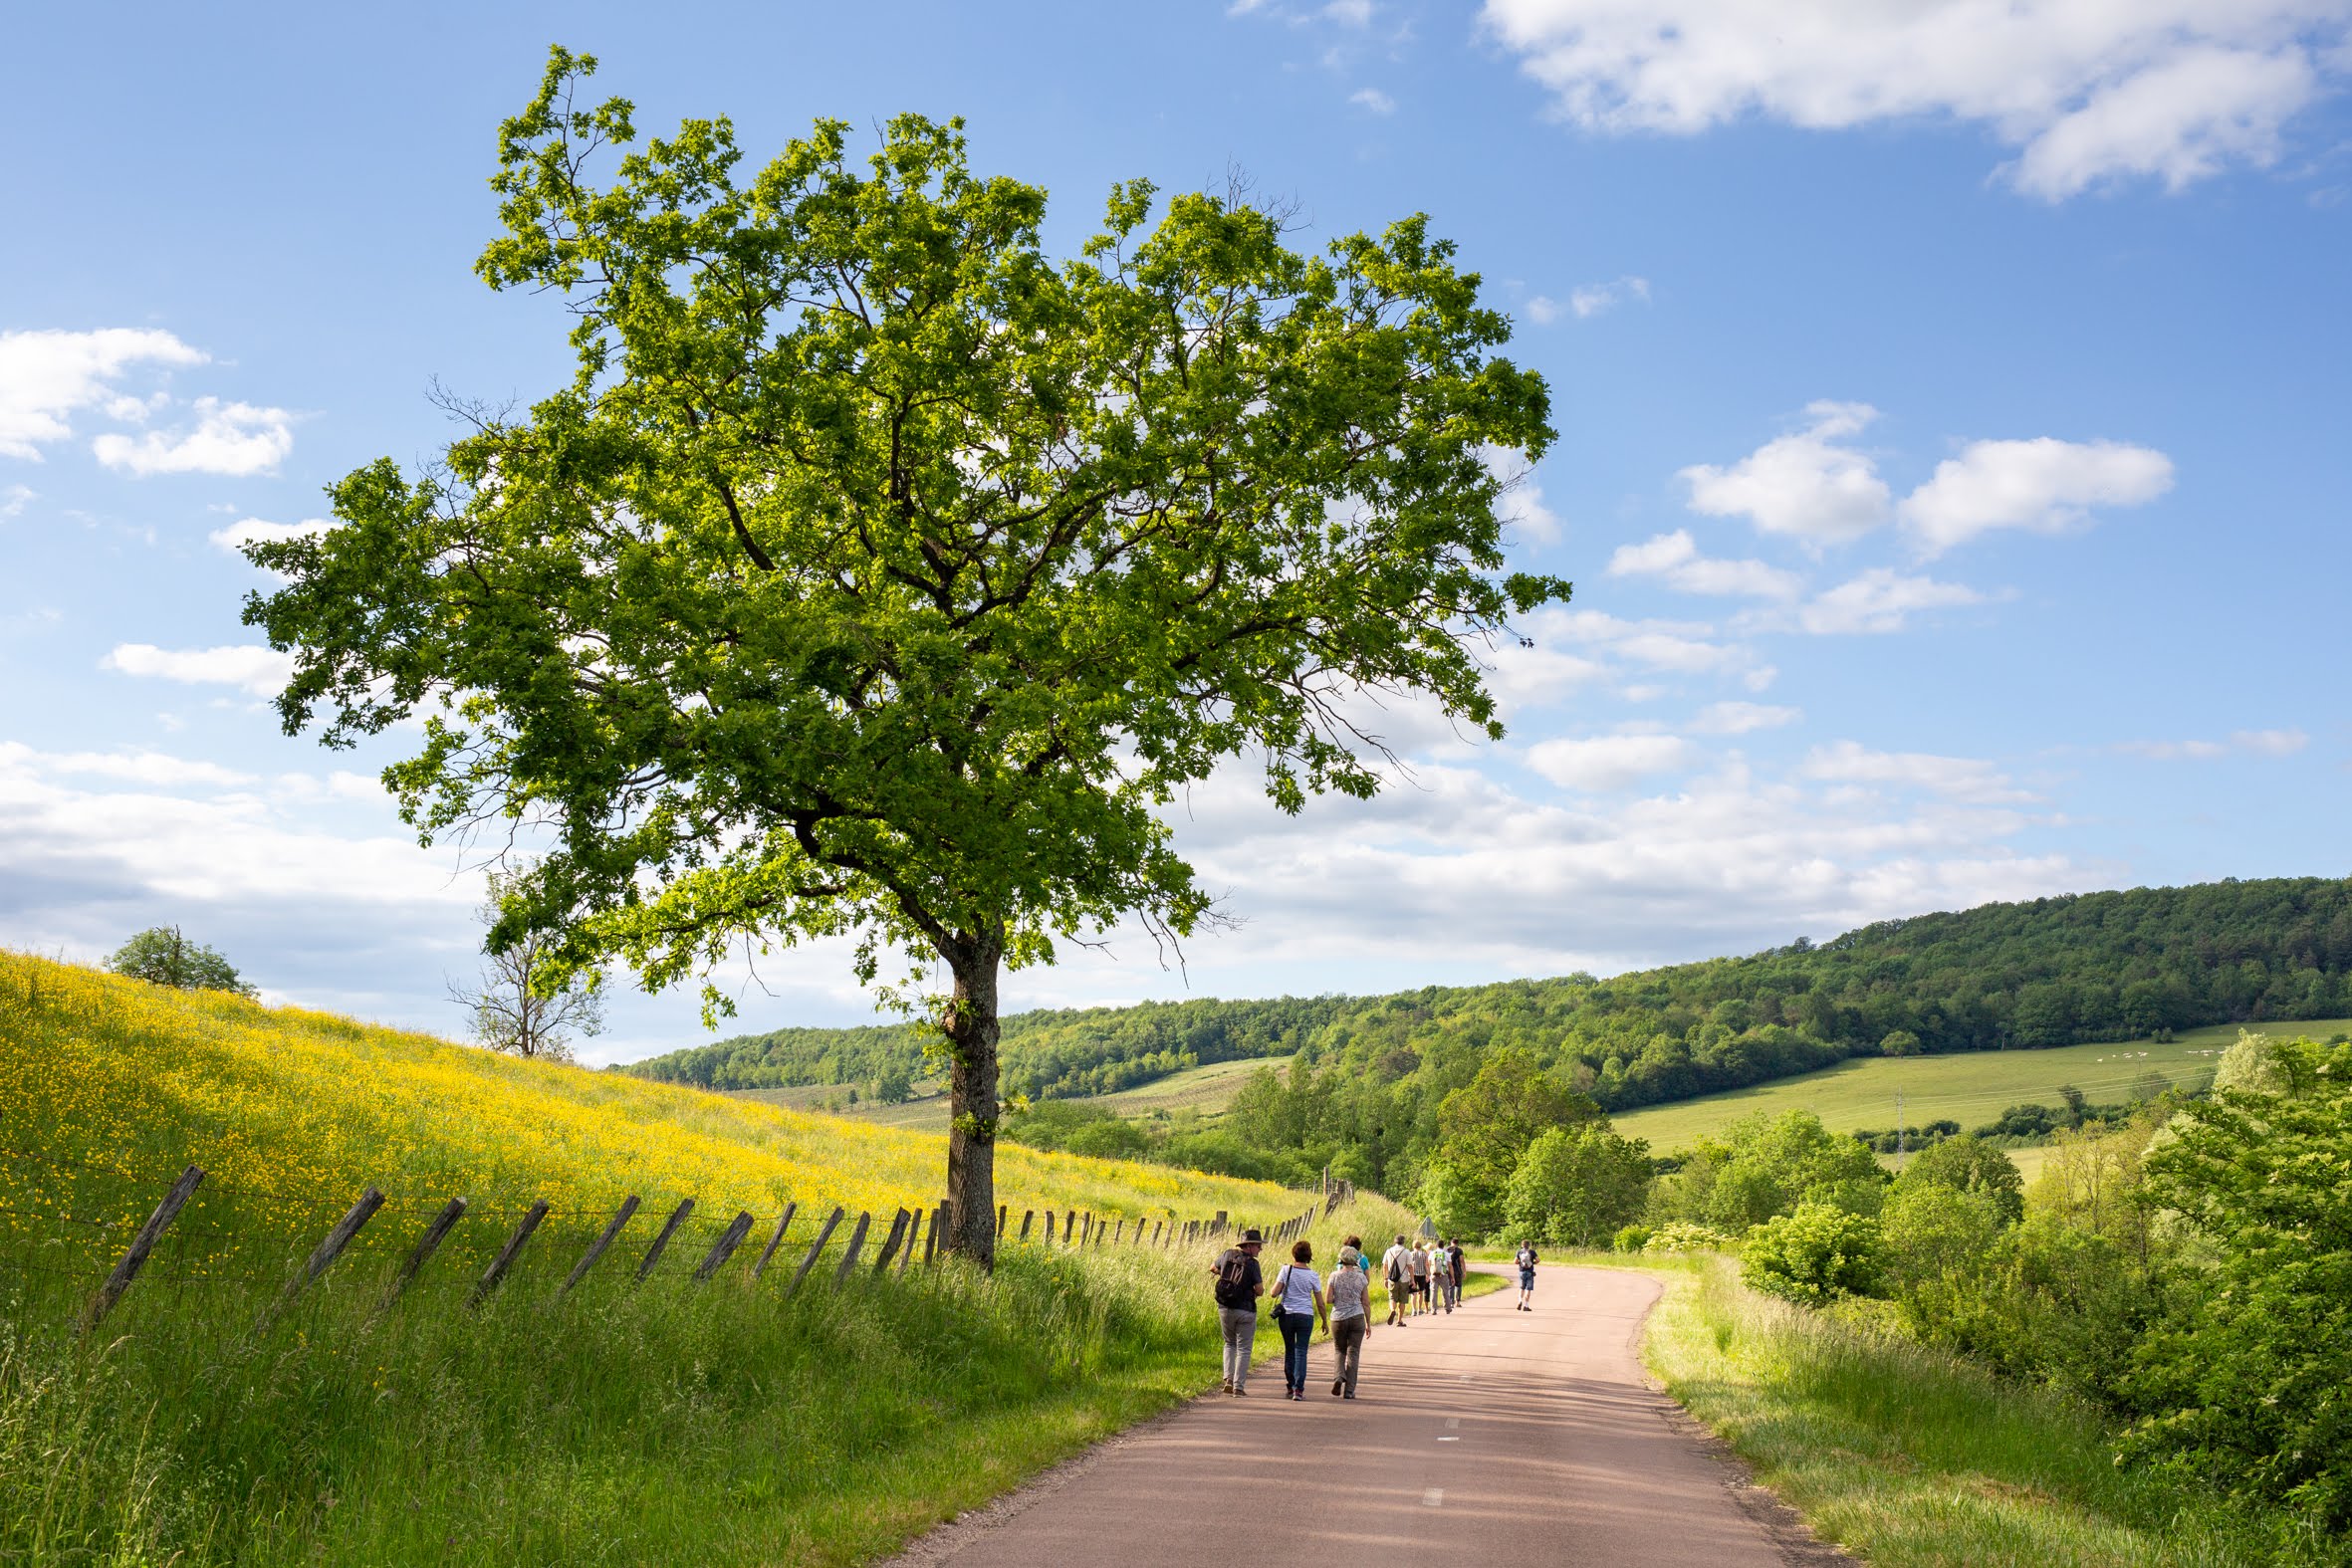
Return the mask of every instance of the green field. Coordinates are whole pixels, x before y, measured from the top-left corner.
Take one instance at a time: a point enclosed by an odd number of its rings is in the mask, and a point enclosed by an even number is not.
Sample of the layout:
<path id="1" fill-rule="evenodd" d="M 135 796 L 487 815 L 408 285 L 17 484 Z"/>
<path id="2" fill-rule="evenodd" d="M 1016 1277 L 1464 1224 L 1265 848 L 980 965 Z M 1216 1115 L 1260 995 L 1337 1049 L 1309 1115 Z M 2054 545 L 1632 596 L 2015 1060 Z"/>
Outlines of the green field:
<path id="1" fill-rule="evenodd" d="M 2352 1020 L 2307 1020 L 2249 1025 L 2226 1024 L 2185 1032 L 2171 1042 L 2138 1041 L 2028 1050 L 1850 1060 L 1829 1069 L 1700 1098 L 1621 1113 L 1612 1119 L 1625 1136 L 1647 1139 L 1654 1153 L 1672 1152 L 1751 1113 L 1810 1109 L 1832 1130 L 1883 1129 L 1897 1125 L 1897 1095 L 1902 1096 L 1902 1120 L 1915 1128 L 1945 1118 L 1970 1128 L 1992 1120 L 2009 1105 L 2032 1102 L 2056 1105 L 2059 1085 L 2072 1084 L 2094 1102 L 2123 1101 L 2141 1076 L 2154 1072 L 2177 1084 L 2209 1073 L 2242 1026 L 2272 1034 L 2326 1037 L 2352 1026 Z"/>

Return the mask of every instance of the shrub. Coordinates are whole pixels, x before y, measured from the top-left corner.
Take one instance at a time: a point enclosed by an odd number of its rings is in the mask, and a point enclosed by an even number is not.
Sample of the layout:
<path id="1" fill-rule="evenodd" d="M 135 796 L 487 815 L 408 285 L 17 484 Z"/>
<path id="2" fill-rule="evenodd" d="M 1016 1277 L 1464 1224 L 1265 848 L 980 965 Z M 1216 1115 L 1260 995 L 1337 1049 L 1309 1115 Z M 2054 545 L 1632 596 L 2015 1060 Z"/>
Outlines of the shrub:
<path id="1" fill-rule="evenodd" d="M 1986 1144 L 1972 1134 L 1948 1138 L 1924 1150 L 1911 1160 L 1896 1181 L 1896 1192 L 1932 1185 L 1985 1198 L 2002 1222 L 2013 1224 L 2023 1216 L 2023 1180 L 2016 1166 L 2003 1151 Z"/>
<path id="2" fill-rule="evenodd" d="M 1734 1250 L 1734 1239 L 1723 1232 L 1702 1225 L 1685 1222 L 1672 1222 L 1659 1226 L 1650 1232 L 1641 1249 L 1650 1253 L 1678 1253 Z"/>
<path id="3" fill-rule="evenodd" d="M 2126 1453 L 2168 1457 L 2218 1479 L 2234 1491 L 2295 1506 L 2332 1533 L 2352 1531 L 2352 1049 L 2291 1041 L 2243 1052 L 2238 1071 L 2225 1073 L 2214 1100 L 2190 1106 L 2173 1125 L 2177 1134 L 2148 1158 L 2149 1197 L 2191 1225 L 2216 1254 L 2207 1283 L 2213 1298 L 2176 1311 L 2140 1344 L 2127 1389 L 2149 1416 L 2128 1435 Z"/>
<path id="4" fill-rule="evenodd" d="M 1743 1277 L 1751 1287 L 1800 1303 L 1817 1305 L 1849 1295 L 1879 1295 L 1884 1281 L 1883 1244 L 1879 1222 L 1822 1201 L 1801 1203 L 1792 1214 L 1769 1220 L 1751 1231 L 1745 1244 Z"/>
<path id="5" fill-rule="evenodd" d="M 1550 1128 L 1535 1138 L 1522 1156 L 1505 1191 L 1505 1229 L 1564 1245 L 1589 1246 L 1639 1215 L 1647 1195 L 1651 1174 L 1645 1144 L 1620 1138 L 1601 1123 L 1571 1128 Z"/>
<path id="6" fill-rule="evenodd" d="M 1612 1238 L 1612 1249 L 1621 1253 L 1636 1253 L 1644 1251 L 1653 1234 L 1651 1228 L 1638 1224 L 1626 1226 L 1617 1231 Z"/>

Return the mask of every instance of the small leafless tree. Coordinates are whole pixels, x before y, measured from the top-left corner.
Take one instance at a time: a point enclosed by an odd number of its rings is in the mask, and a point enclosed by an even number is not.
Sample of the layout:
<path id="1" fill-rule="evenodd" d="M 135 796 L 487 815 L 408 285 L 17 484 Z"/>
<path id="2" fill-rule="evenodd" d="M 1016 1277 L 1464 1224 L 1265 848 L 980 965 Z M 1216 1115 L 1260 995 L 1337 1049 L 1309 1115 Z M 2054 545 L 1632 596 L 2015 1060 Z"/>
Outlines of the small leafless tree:
<path id="1" fill-rule="evenodd" d="M 568 984 L 542 996 L 548 953 L 545 940 L 529 934 L 502 952 L 488 952 L 476 984 L 447 983 L 449 999 L 469 1009 L 474 1039 L 495 1051 L 544 1060 L 571 1061 L 573 1036 L 599 1034 L 603 1025 L 602 999 L 588 977 L 578 975 Z M 509 878 L 494 875 L 480 915 L 486 928 L 499 917 L 501 891 Z"/>

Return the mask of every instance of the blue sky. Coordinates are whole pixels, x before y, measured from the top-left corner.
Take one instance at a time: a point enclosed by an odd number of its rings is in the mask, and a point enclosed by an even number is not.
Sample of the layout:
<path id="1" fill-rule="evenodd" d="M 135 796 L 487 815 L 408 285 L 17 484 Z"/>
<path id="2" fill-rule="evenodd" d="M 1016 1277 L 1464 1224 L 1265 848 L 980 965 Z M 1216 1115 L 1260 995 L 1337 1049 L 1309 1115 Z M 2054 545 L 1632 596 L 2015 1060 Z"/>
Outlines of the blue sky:
<path id="1" fill-rule="evenodd" d="M 825 114 L 867 126 L 900 110 L 966 116 L 976 165 L 1048 186 L 1056 245 L 1074 249 L 1114 179 L 1221 188 L 1230 165 L 1298 204 L 1312 241 L 1426 210 L 1519 325 L 1513 354 L 1549 377 L 1561 442 L 1513 495 L 1520 562 L 1575 578 L 1576 598 L 1497 662 L 1513 735 L 1473 749 L 1411 710 L 1386 717 L 1413 770 L 1377 803 L 1327 802 L 1284 819 L 1240 773 L 1182 802 L 1178 837 L 1245 927 L 1195 941 L 1177 974 L 1140 938 L 1010 981 L 1011 1005 L 1406 987 L 1703 957 L 1986 899 L 2233 876 L 2347 873 L 2346 514 L 2352 374 L 2352 0 L 1502 0 L 1473 4 L 1228 5 L 293 8 L 53 8 L 12 17 L 0 257 L 0 943 L 88 959 L 161 920 L 218 945 L 273 997 L 453 1030 L 444 978 L 468 973 L 479 884 L 459 850 L 416 848 L 372 781 L 395 747 L 336 755 L 280 734 L 266 703 L 283 668 L 237 619 L 259 576 L 226 544 L 321 516 L 323 485 L 381 453 L 415 463 L 452 434 L 427 393 L 532 397 L 569 368 L 556 307 L 478 284 L 496 122 L 528 99 L 551 41 L 594 53 L 645 130 L 723 112 L 758 156 Z M 840 951 L 778 954 L 743 989 L 742 1027 L 868 1017 Z M 621 997 L 594 1060 L 696 1038 L 693 999 Z"/>

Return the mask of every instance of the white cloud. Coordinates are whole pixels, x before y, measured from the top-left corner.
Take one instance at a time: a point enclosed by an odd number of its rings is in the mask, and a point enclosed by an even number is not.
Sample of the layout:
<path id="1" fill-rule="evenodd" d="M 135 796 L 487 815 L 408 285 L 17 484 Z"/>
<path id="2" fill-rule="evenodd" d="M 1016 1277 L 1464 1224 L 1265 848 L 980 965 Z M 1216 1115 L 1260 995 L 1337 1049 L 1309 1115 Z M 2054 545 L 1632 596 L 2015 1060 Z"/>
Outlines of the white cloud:
<path id="1" fill-rule="evenodd" d="M 1548 633 L 1580 644 L 1595 645 L 1649 668 L 1687 674 L 1740 672 L 1752 663 L 1752 656 L 1745 647 L 1713 641 L 1713 628 L 1705 624 L 1648 619 L 1632 622 L 1599 611 L 1562 610 L 1543 622 Z"/>
<path id="2" fill-rule="evenodd" d="M 2234 752 L 2263 757 L 2280 758 L 2295 755 L 2308 747 L 2309 735 L 2300 729 L 2269 729 L 2234 731 L 2227 743 L 2198 739 L 2174 741 L 2124 743 L 2115 750 L 2153 760 L 2168 761 L 2212 761 L 2228 756 Z"/>
<path id="3" fill-rule="evenodd" d="M 2109 441 L 2078 443 L 2043 437 L 2026 440 L 1974 441 L 1958 457 L 1940 462 L 1932 477 L 1902 502 L 1901 517 L 1925 553 L 1932 556 L 1992 530 L 2009 528 L 2055 534 L 2084 521 L 2089 507 L 2141 505 L 2164 494 L 2173 483 L 2173 464 L 2161 451 Z"/>
<path id="4" fill-rule="evenodd" d="M 1698 733 L 1736 735 L 1784 726 L 1802 719 L 1801 710 L 1792 707 L 1765 705 L 1740 701 L 1714 703 L 1702 711 L 1689 727 Z"/>
<path id="5" fill-rule="evenodd" d="M 1889 753 L 1873 751 L 1851 740 L 1812 750 L 1800 768 L 1801 777 L 1817 781 L 1864 784 L 1881 784 L 1922 790 L 1977 804 L 2019 802 L 2035 799 L 2032 794 L 2018 789 L 1991 764 L 1980 760 L 1919 753 Z"/>
<path id="6" fill-rule="evenodd" d="M 0 767 L 35 768 L 51 773 L 95 777 L 167 788 L 188 785 L 234 787 L 253 784 L 253 777 L 206 761 L 184 759 L 151 751 L 104 753 L 40 753 L 18 743 L 0 741 Z"/>
<path id="7" fill-rule="evenodd" d="M 248 518 L 213 531 L 207 536 L 210 544 L 232 554 L 239 554 L 247 544 L 272 543 L 324 534 L 337 525 L 330 519 L 308 519 L 292 524 L 276 523 L 254 518 Z"/>
<path id="8" fill-rule="evenodd" d="M 293 656 L 261 645 L 232 645 L 201 649 L 169 650 L 146 644 L 118 644 L 102 659 L 101 668 L 139 677 L 154 677 L 189 684 L 226 684 L 260 696 L 275 696 L 293 671 Z"/>
<path id="9" fill-rule="evenodd" d="M 1967 585 L 1900 573 L 1884 567 L 1870 569 L 1818 595 L 1798 611 L 1798 623 L 1805 632 L 1826 635 L 1897 632 L 1903 629 L 1910 614 L 1923 610 L 1980 603 L 1985 596 Z"/>
<path id="10" fill-rule="evenodd" d="M 2174 189 L 2233 164 L 2266 164 L 2278 154 L 2283 122 L 2314 100 L 2344 68 L 2349 15 L 2340 0 L 1487 0 L 1483 21 L 1549 91 L 1562 117 L 1590 129 L 1692 133 L 1757 114 L 1821 129 L 1920 115 L 1981 122 L 2020 154 L 2007 172 L 2021 189 L 2054 201 L 2119 177 L 2157 177 Z"/>
<path id="11" fill-rule="evenodd" d="M 0 488 L 0 521 L 12 519 L 22 514 L 28 504 L 36 498 L 36 492 L 21 484 L 11 484 Z"/>
<path id="12" fill-rule="evenodd" d="M 1396 107 L 1394 100 L 1388 95 L 1378 89 L 1367 87 L 1350 94 L 1348 102 L 1362 108 L 1375 114 L 1384 115 L 1392 113 Z"/>
<path id="13" fill-rule="evenodd" d="M 294 415 L 287 410 L 203 397 L 192 405 L 197 418 L 194 428 L 170 432 L 150 431 L 135 438 L 110 431 L 93 441 L 93 452 L 103 464 L 140 476 L 170 473 L 202 473 L 241 477 L 271 472 L 292 451 Z"/>
<path id="14" fill-rule="evenodd" d="M 70 436 L 69 416 L 80 409 L 117 400 L 109 382 L 135 364 L 188 365 L 205 362 L 207 355 L 160 330 L 107 329 L 90 332 L 42 331 L 0 333 L 0 456 L 39 461 L 39 444 Z"/>
<path id="15" fill-rule="evenodd" d="M 1367 26 L 1372 18 L 1373 6 L 1370 0 L 1330 0 L 1319 12 L 1323 18 L 1348 26 L 1359 27 Z"/>
<path id="16" fill-rule="evenodd" d="M 1613 554 L 1606 568 L 1610 575 L 1657 576 L 1677 590 L 1696 594 L 1750 596 L 1776 599 L 1793 598 L 1802 588 L 1801 580 L 1794 574 L 1756 560 L 1721 560 L 1702 557 L 1688 530 L 1678 530 L 1637 545 L 1620 546 Z"/>
<path id="17" fill-rule="evenodd" d="M 1746 516 L 1764 532 L 1786 535 L 1813 545 L 1851 541 L 1879 526 L 1888 516 L 1890 493 L 1869 456 L 1837 443 L 1863 430 L 1878 414 L 1869 404 L 1816 401 L 1805 409 L 1811 423 L 1804 429 L 1769 442 L 1728 468 L 1701 464 L 1682 469 L 1679 476 L 1690 486 L 1690 507 L 1700 513 L 1716 516 Z"/>
<path id="18" fill-rule="evenodd" d="M 1669 735 L 1621 735 L 1578 739 L 1561 738 L 1542 742 L 1529 749 L 1526 761 L 1535 772 L 1556 784 L 1589 792 L 1612 792 L 1653 775 L 1683 770 L 1690 765 L 1695 751 L 1685 740 Z"/>
<path id="19" fill-rule="evenodd" d="M 1628 302 L 1647 303 L 1650 297 L 1650 285 L 1646 279 L 1638 276 L 1623 276 L 1611 282 L 1577 287 L 1571 292 L 1569 306 L 1577 318 L 1586 319 L 1606 312 Z"/>
<path id="20" fill-rule="evenodd" d="M 1526 313 L 1536 326 L 1551 326 L 1559 319 L 1561 308 L 1558 303 L 1545 296 L 1535 295 L 1527 302 Z"/>

